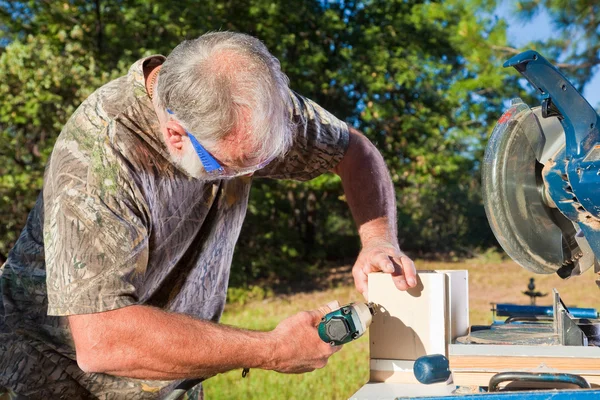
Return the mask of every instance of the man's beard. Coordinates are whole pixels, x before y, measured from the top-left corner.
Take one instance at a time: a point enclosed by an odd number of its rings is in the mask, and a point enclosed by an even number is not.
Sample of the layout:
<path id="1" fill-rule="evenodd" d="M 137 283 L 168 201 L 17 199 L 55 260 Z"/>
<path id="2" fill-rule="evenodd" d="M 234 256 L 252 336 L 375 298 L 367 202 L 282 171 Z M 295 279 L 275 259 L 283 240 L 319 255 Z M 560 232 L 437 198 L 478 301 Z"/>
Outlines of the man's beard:
<path id="1" fill-rule="evenodd" d="M 182 154 L 178 155 L 174 154 L 169 148 L 169 151 L 172 161 L 190 177 L 203 181 L 217 180 L 220 178 L 208 174 L 202 164 L 198 155 L 190 144 L 190 146 L 184 145 L 182 150 Z"/>

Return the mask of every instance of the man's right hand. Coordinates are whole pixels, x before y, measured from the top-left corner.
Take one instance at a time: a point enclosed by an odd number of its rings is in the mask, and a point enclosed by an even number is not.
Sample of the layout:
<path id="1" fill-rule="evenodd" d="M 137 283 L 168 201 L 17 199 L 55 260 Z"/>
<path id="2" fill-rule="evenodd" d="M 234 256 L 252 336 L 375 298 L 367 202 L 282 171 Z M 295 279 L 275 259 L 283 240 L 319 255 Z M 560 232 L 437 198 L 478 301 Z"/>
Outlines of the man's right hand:
<path id="1" fill-rule="evenodd" d="M 269 369 L 284 373 L 301 373 L 308 372 L 325 367 L 330 356 L 340 350 L 342 346 L 333 346 L 322 341 L 318 335 L 317 326 L 325 314 L 333 310 L 329 305 L 316 310 L 301 312 L 284 320 L 270 333 L 274 341 L 273 364 Z"/>

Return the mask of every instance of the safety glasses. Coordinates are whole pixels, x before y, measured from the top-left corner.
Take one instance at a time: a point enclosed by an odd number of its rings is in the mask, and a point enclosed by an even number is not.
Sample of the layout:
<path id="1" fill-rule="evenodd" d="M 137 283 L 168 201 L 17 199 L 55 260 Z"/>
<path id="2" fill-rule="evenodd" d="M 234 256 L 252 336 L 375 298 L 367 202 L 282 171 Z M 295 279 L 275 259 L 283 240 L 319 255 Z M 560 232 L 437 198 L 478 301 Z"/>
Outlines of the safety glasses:
<path id="1" fill-rule="evenodd" d="M 193 134 L 185 130 L 185 131 L 188 136 L 193 147 L 199 158 L 201 163 L 207 174 L 216 178 L 232 178 L 251 174 L 263 168 L 271 162 L 276 157 L 272 157 L 255 166 L 243 168 L 236 168 L 234 169 L 220 164 L 198 141 Z M 165 109 L 170 115 L 174 116 L 174 113 L 169 109 Z"/>

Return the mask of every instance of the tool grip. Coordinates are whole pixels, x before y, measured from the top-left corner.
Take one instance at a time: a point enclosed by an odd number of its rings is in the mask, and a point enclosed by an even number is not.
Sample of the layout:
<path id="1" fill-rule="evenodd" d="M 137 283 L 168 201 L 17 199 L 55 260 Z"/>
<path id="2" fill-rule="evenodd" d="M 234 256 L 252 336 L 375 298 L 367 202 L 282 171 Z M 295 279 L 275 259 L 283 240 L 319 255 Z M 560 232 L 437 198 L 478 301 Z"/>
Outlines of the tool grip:
<path id="1" fill-rule="evenodd" d="M 434 355 L 429 355 L 418 358 L 415 362 L 413 367 L 413 371 L 416 379 L 423 384 L 430 384 L 448 381 L 451 374 L 449 367 L 449 361 L 445 356 L 438 354 Z"/>

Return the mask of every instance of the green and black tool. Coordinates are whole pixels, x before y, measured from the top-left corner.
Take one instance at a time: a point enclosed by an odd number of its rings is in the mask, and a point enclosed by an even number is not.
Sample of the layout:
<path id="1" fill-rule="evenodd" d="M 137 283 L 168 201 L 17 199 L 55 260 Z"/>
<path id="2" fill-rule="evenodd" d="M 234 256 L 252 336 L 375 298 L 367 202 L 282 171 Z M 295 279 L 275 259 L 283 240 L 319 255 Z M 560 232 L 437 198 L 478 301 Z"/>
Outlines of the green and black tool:
<path id="1" fill-rule="evenodd" d="M 318 332 L 320 337 L 323 341 L 332 345 L 343 345 L 362 336 L 371 323 L 372 317 L 376 312 L 375 307 L 373 303 L 350 303 L 340 308 L 325 315 L 318 326 Z"/>

